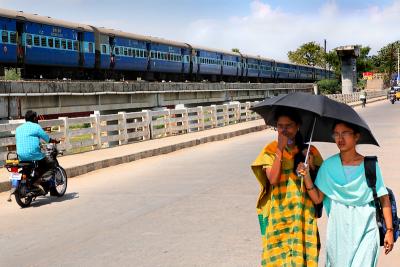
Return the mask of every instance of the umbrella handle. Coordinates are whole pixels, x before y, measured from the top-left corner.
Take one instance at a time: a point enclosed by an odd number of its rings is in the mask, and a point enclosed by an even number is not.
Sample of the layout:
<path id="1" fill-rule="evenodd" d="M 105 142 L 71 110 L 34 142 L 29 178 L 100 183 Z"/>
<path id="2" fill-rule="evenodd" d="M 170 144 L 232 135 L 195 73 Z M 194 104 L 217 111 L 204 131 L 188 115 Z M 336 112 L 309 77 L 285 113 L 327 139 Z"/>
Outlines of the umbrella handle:
<path id="1" fill-rule="evenodd" d="M 315 127 L 316 122 L 316 118 L 315 116 L 314 121 L 312 131 L 311 133 L 309 142 L 307 151 L 305 161 L 305 166 L 307 169 L 308 165 L 308 161 L 311 145 L 313 135 Z"/>

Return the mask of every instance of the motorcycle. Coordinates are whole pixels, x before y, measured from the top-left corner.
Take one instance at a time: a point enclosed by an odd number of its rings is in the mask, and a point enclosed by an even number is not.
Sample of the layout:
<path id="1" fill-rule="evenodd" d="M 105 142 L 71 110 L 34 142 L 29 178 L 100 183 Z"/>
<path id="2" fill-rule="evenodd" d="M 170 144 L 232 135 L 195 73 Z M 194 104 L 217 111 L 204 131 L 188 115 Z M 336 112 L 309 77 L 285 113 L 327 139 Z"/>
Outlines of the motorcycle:
<path id="1" fill-rule="evenodd" d="M 390 94 L 390 95 L 389 99 L 392 104 L 394 104 L 396 100 L 396 95 L 394 94 Z"/>
<path id="2" fill-rule="evenodd" d="M 39 178 L 38 163 L 37 161 L 19 161 L 15 152 L 11 152 L 8 154 L 5 166 L 10 173 L 10 177 L 11 189 L 8 201 L 11 202 L 11 196 L 14 195 L 15 199 L 19 206 L 23 208 L 27 207 L 39 196 L 47 195 L 49 191 L 51 196 L 61 197 L 65 194 L 67 187 L 67 175 L 64 169 L 60 165 L 57 159 L 58 155 L 63 154 L 57 148 L 56 144 L 50 143 L 45 145 L 45 149 L 46 157 L 50 157 L 54 160 L 55 164 L 53 175 L 47 179 L 42 179 L 41 185 L 45 191 L 44 195 L 40 189 L 34 186 L 33 183 Z M 15 155 L 14 159 L 9 159 L 12 154 Z"/>

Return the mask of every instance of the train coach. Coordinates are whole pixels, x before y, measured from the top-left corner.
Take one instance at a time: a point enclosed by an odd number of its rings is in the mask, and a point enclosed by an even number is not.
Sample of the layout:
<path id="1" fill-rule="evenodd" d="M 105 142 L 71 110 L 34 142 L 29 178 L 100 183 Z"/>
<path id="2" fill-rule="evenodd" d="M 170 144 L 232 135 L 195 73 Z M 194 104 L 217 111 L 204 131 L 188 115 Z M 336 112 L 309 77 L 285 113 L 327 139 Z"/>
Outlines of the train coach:
<path id="1" fill-rule="evenodd" d="M 64 75 L 69 72 L 74 72 L 75 75 L 86 76 L 85 69 L 89 70 L 94 68 L 95 59 L 94 48 L 95 43 L 93 30 L 89 26 L 81 24 L 76 24 L 37 15 L 27 14 L 22 12 L 0 9 L 1 36 L 2 36 L 1 44 L 3 52 L 0 56 L 0 63 L 7 63 L 11 66 L 19 66 L 23 67 L 25 76 L 28 77 L 36 75 L 47 75 L 51 76 Z"/>
<path id="2" fill-rule="evenodd" d="M 219 50 L 158 38 L 76 23 L 72 23 L 47 17 L 12 10 L 0 9 L 0 24 L 1 28 L 0 49 L 0 66 L 4 68 L 13 67 L 22 68 L 23 78 L 60 78 L 83 79 L 104 79 L 108 78 L 119 79 L 135 79 L 140 78 L 151 81 L 169 80 L 174 81 L 197 81 L 258 82 L 282 82 L 313 81 L 333 77 L 333 73 L 320 68 L 300 65 L 277 61 L 263 57 Z"/>

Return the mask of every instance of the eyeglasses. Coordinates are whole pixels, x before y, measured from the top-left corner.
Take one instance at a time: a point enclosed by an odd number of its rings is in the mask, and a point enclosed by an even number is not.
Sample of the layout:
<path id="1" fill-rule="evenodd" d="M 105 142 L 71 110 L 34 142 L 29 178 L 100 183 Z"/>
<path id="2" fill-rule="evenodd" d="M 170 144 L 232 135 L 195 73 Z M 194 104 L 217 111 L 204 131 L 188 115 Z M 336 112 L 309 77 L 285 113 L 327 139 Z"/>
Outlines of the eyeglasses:
<path id="1" fill-rule="evenodd" d="M 277 124 L 277 127 L 276 128 L 280 130 L 286 130 L 291 129 L 295 127 L 295 123 L 291 123 L 289 124 Z"/>
<path id="2" fill-rule="evenodd" d="M 355 134 L 353 133 L 355 132 L 349 131 L 345 131 L 341 133 L 338 133 L 336 132 L 332 134 L 332 138 L 336 140 L 342 138 L 347 138 Z"/>

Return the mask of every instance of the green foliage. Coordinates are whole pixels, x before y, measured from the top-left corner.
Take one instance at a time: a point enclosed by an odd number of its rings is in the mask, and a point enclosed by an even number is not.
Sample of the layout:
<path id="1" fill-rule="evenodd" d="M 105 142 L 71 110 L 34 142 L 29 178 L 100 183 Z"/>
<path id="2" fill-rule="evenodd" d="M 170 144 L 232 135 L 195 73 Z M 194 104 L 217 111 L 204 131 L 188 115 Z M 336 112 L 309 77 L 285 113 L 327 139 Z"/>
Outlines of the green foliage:
<path id="1" fill-rule="evenodd" d="M 360 55 L 357 59 L 357 72 L 360 74 L 357 76 L 362 77 L 362 72 L 368 72 L 373 71 L 374 66 L 374 62 L 371 56 L 368 56 L 369 53 L 371 49 L 369 46 L 363 47 L 362 45 L 360 48 Z"/>
<path id="2" fill-rule="evenodd" d="M 10 69 L 5 69 L 5 80 L 21 80 L 21 74 L 19 70 L 17 69 L 12 68 Z"/>
<path id="3" fill-rule="evenodd" d="M 333 70 L 334 71 L 336 76 L 339 77 L 341 74 L 341 63 L 339 58 L 335 50 L 331 50 L 324 55 L 325 62 L 328 64 L 329 68 Z"/>
<path id="4" fill-rule="evenodd" d="M 341 91 L 341 86 L 338 79 L 325 79 L 317 82 L 318 88 L 320 93 L 323 94 L 331 94 L 340 93 Z"/>
<path id="5" fill-rule="evenodd" d="M 231 51 L 235 53 L 240 53 L 240 52 L 239 48 L 232 48 Z"/>
<path id="6" fill-rule="evenodd" d="M 386 84 L 388 85 L 391 77 L 391 74 L 395 72 L 397 69 L 397 51 L 400 47 L 400 41 L 395 41 L 397 42 L 390 43 L 379 50 L 377 55 L 372 57 L 373 64 L 374 66 L 375 72 L 384 73 L 384 79 Z"/>
<path id="7" fill-rule="evenodd" d="M 316 66 L 325 67 L 324 49 L 320 45 L 315 42 L 309 42 L 300 46 L 297 50 L 288 52 L 288 57 L 291 62 L 298 64 L 313 66 Z"/>

